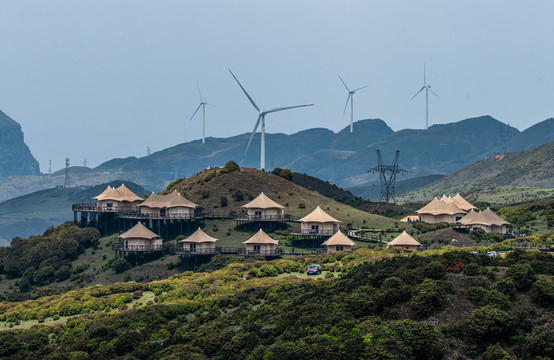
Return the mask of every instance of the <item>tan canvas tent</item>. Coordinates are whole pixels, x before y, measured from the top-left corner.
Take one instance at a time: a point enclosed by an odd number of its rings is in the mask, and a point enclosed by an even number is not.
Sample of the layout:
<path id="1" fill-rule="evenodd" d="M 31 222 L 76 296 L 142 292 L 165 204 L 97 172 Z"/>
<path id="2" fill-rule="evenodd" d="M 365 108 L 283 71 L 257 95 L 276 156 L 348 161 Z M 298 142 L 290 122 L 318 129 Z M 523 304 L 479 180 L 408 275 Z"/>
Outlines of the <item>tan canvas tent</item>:
<path id="1" fill-rule="evenodd" d="M 246 250 L 248 254 L 272 254 L 276 249 L 278 241 L 273 239 L 268 235 L 261 229 L 258 232 L 246 241 L 242 243 L 246 245 Z"/>
<path id="2" fill-rule="evenodd" d="M 450 223 L 454 223 L 461 218 L 466 215 L 465 211 L 458 208 L 453 201 L 447 203 L 436 198 L 433 199 L 433 200 L 422 208 L 416 211 L 419 215 L 419 220 L 431 224 L 445 222 Z"/>
<path id="3" fill-rule="evenodd" d="M 242 206 L 247 209 L 247 215 L 251 218 L 259 218 L 261 219 L 282 217 L 284 214 L 284 209 L 285 207 L 277 203 L 268 197 L 262 192 L 260 195 L 250 202 Z"/>
<path id="4" fill-rule="evenodd" d="M 143 224 L 139 222 L 133 227 L 129 230 L 118 237 L 123 241 L 123 250 L 140 251 L 162 251 L 163 242 L 161 238 L 156 234 L 148 229 Z"/>
<path id="5" fill-rule="evenodd" d="M 488 208 L 481 212 L 474 212 L 472 216 L 468 217 L 470 214 L 463 218 L 459 220 L 459 223 L 463 225 L 467 225 L 471 226 L 471 229 L 481 228 L 488 232 L 494 232 L 500 234 L 505 234 L 507 225 L 511 224 L 501 218 L 491 210 Z"/>
<path id="6" fill-rule="evenodd" d="M 348 251 L 352 250 L 352 247 L 356 245 L 356 244 L 340 231 L 338 231 L 330 238 L 321 244 L 325 246 L 328 252 L 339 251 Z"/>
<path id="7" fill-rule="evenodd" d="M 336 233 L 339 229 L 339 225 L 340 221 L 325 213 L 319 206 L 309 214 L 299 220 L 301 223 L 301 231 L 302 233 L 318 235 L 332 235 Z"/>
<path id="8" fill-rule="evenodd" d="M 408 249 L 409 250 L 416 250 L 418 246 L 422 245 L 417 241 L 405 231 L 403 231 L 400 235 L 395 238 L 395 239 L 388 243 L 388 247 L 391 248 L 395 248 L 395 247 Z"/>
<path id="9" fill-rule="evenodd" d="M 191 236 L 185 239 L 178 241 L 183 243 L 183 249 L 196 253 L 212 253 L 215 251 L 217 239 L 210 236 L 205 233 L 202 229 L 198 228 Z"/>

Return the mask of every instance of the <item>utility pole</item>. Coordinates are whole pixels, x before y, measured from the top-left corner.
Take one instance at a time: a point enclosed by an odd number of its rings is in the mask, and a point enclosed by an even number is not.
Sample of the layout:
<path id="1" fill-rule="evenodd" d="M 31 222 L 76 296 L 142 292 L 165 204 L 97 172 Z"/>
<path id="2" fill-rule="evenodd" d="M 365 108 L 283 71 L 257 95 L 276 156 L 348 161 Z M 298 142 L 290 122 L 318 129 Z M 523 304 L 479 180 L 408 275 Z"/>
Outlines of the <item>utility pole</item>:
<path id="1" fill-rule="evenodd" d="M 70 176 L 69 172 L 70 160 L 71 159 L 67 158 L 65 160 L 65 175 L 64 184 L 64 188 L 70 188 Z"/>
<path id="2" fill-rule="evenodd" d="M 396 151 L 395 158 L 392 165 L 384 165 L 380 151 L 381 150 L 377 150 L 377 155 L 378 165 L 375 167 L 369 170 L 370 171 L 378 172 L 380 174 L 381 190 L 380 194 L 381 196 L 381 200 L 383 200 L 388 204 L 390 200 L 395 201 L 395 184 L 396 178 L 398 173 L 407 172 L 398 166 L 399 158 L 399 150 Z"/>

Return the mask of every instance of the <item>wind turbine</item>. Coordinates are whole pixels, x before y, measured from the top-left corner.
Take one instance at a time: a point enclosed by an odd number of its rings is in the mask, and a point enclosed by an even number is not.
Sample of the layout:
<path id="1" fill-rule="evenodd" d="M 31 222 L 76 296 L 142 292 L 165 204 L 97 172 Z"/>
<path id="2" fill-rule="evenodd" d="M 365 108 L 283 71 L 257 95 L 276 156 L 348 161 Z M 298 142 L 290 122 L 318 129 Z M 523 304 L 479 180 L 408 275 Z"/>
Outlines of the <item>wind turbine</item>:
<path id="1" fill-rule="evenodd" d="M 414 99 L 421 91 L 425 90 L 426 92 L 426 119 L 425 128 L 427 131 L 428 127 L 428 93 L 430 92 L 436 96 L 439 97 L 436 93 L 431 90 L 431 86 L 426 82 L 426 65 L 424 62 L 424 83 L 422 88 L 412 97 L 410 101 Z"/>
<path id="2" fill-rule="evenodd" d="M 261 110 L 244 88 L 232 72 L 230 69 L 229 71 L 253 106 L 259 113 L 259 115 L 255 124 L 253 131 L 249 140 L 245 151 L 239 165 L 241 166 L 245 158 L 247 152 L 260 123 L 261 121 L 261 154 L 260 169 L 263 170 L 265 169 L 265 118 L 266 114 L 296 108 L 309 106 L 313 106 L 314 104 L 299 105 L 293 106 L 282 107 L 274 108 L 267 110 Z"/>
<path id="3" fill-rule="evenodd" d="M 198 91 L 200 99 L 200 103 L 199 105 L 189 120 L 190 122 L 194 117 L 195 115 L 202 106 L 202 143 L 205 143 L 205 106 L 209 104 L 207 102 L 203 100 L 198 83 L 198 81 L 196 81 Z M 185 133 L 186 131 L 186 124 L 185 126 Z"/>
<path id="4" fill-rule="evenodd" d="M 347 108 L 349 100 L 350 100 L 351 111 L 350 114 L 350 132 L 353 133 L 353 96 L 356 92 L 357 91 L 368 87 L 364 86 L 353 90 L 350 90 L 341 77 L 338 75 L 339 78 L 347 90 L 348 91 L 348 95 L 343 113 L 344 114 Z"/>

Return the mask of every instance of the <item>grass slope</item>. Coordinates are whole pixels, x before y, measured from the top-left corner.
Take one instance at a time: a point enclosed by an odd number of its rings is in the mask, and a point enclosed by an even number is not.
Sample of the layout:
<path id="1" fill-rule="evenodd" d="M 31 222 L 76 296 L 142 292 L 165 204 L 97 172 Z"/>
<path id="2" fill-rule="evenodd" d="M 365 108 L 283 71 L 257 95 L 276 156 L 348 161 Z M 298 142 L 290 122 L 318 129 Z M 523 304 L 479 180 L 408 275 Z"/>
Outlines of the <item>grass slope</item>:
<path id="1" fill-rule="evenodd" d="M 202 206 L 206 212 L 228 213 L 233 212 L 239 213 L 245 209 L 241 207 L 256 197 L 262 192 L 272 199 L 285 207 L 285 212 L 297 219 L 308 214 L 318 206 L 330 215 L 341 221 L 343 225 L 350 224 L 381 229 L 395 229 L 397 221 L 382 216 L 370 214 L 328 198 L 314 191 L 309 190 L 279 176 L 269 173 L 249 168 L 242 168 L 238 172 L 222 173 L 221 169 L 209 169 L 170 185 L 166 192 L 178 191 L 190 200 Z M 233 194 L 239 190 L 245 195 L 241 201 L 233 199 Z M 228 206 L 221 206 L 221 197 L 227 197 Z M 408 228 L 411 226 L 402 224 L 401 227 Z"/>
<path id="2" fill-rule="evenodd" d="M 469 194 L 468 199 L 474 201 L 489 202 L 499 204 L 509 204 L 534 199 L 550 197 L 554 195 L 554 141 L 539 147 L 518 152 L 492 156 L 473 165 L 451 174 L 415 191 L 400 195 L 397 200 L 405 202 L 427 200 L 431 198 L 445 194 L 455 195 L 456 193 Z"/>

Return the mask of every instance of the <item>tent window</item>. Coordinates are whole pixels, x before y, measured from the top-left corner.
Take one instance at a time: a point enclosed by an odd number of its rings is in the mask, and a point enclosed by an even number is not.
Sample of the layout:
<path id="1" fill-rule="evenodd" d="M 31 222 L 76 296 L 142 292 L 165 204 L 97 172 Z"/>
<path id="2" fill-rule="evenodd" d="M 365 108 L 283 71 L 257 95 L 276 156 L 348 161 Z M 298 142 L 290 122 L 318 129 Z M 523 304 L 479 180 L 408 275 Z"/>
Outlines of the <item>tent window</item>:
<path id="1" fill-rule="evenodd" d="M 107 203 L 106 206 L 107 210 L 113 210 L 113 203 Z"/>

